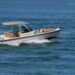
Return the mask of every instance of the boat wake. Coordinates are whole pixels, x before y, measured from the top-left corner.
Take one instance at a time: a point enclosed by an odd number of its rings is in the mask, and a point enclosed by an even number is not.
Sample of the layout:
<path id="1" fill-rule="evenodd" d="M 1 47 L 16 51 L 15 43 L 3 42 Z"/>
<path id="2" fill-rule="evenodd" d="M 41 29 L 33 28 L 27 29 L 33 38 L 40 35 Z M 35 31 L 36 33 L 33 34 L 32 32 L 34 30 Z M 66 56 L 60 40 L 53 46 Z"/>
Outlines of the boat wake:
<path id="1" fill-rule="evenodd" d="M 46 43 L 50 43 L 56 41 L 53 39 L 49 40 L 47 39 L 44 39 L 40 40 L 30 40 L 25 43 L 39 43 L 37 44 Z"/>
<path id="2" fill-rule="evenodd" d="M 22 44 L 37 44 L 48 43 L 52 43 L 56 41 L 56 39 L 49 39 L 51 40 L 46 39 L 38 40 L 40 39 L 36 40 L 32 40 L 20 42 L 18 41 L 10 43 L 7 43 L 7 45 L 16 46 L 18 46 Z"/>

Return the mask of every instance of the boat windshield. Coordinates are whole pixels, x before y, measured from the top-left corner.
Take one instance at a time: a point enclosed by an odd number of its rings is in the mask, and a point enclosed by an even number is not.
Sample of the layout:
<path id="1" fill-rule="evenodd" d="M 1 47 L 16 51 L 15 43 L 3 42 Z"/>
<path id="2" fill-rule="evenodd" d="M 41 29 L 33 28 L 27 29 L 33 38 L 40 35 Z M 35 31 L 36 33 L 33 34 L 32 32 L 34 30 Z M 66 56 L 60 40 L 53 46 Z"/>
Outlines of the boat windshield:
<path id="1" fill-rule="evenodd" d="M 33 30 L 32 29 L 28 27 L 22 26 L 21 27 L 21 31 L 25 33 L 25 32 L 29 32 Z"/>
<path id="2" fill-rule="evenodd" d="M 4 26 L 4 24 L 1 28 L 1 30 L 0 34 L 3 34 L 7 32 L 10 32 L 15 34 L 16 32 L 20 32 L 20 31 L 24 33 L 32 31 L 32 29 L 28 26 L 26 27 L 25 25 L 17 26 L 19 25 L 8 26 Z"/>

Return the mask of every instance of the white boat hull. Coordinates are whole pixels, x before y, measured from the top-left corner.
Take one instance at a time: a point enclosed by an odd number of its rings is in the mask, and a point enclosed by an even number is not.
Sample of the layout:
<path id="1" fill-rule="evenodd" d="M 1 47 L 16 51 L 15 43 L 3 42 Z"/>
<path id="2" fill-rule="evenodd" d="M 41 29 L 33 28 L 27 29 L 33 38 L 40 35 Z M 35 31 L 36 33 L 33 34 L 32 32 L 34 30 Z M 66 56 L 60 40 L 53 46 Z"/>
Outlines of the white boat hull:
<path id="1" fill-rule="evenodd" d="M 18 45 L 22 43 L 27 43 L 27 41 L 34 40 L 49 39 L 52 38 L 57 37 L 58 33 L 59 35 L 59 30 L 58 30 L 54 32 L 39 34 L 30 36 L 29 36 L 17 38 L 13 39 L 1 40 L 0 39 L 0 44 L 15 45 Z"/>

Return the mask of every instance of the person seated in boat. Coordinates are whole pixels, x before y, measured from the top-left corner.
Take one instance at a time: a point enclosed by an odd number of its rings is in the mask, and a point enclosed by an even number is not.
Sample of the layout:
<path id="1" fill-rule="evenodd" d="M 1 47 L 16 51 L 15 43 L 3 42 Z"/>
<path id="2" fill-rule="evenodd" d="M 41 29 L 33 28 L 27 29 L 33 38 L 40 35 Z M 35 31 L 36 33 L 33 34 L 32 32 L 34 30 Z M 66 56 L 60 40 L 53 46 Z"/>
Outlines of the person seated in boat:
<path id="1" fill-rule="evenodd" d="M 19 27 L 18 26 L 14 26 L 13 29 L 13 34 L 17 37 L 19 37 Z"/>

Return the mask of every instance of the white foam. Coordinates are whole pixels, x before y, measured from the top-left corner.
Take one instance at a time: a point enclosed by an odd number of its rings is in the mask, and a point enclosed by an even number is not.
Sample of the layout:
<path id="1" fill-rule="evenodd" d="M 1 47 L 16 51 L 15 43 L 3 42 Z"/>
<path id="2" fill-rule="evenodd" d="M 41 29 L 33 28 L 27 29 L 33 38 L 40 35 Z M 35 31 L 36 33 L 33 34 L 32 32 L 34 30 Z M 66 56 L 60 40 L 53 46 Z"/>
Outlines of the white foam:
<path id="1" fill-rule="evenodd" d="M 38 40 L 40 39 L 36 40 L 30 40 L 25 43 L 48 43 L 56 41 L 51 39 L 51 40 L 46 39 Z"/>
<path id="2" fill-rule="evenodd" d="M 18 46 L 22 43 L 29 43 L 27 44 L 34 43 L 38 44 L 37 43 L 39 44 L 46 43 L 51 43 L 57 41 L 54 39 L 49 40 L 47 39 L 40 39 L 42 40 L 36 39 L 38 40 L 32 40 L 20 42 L 19 41 L 13 42 L 15 41 L 11 42 L 7 43 L 9 42 L 3 44 L 5 44 L 14 46 Z"/>

